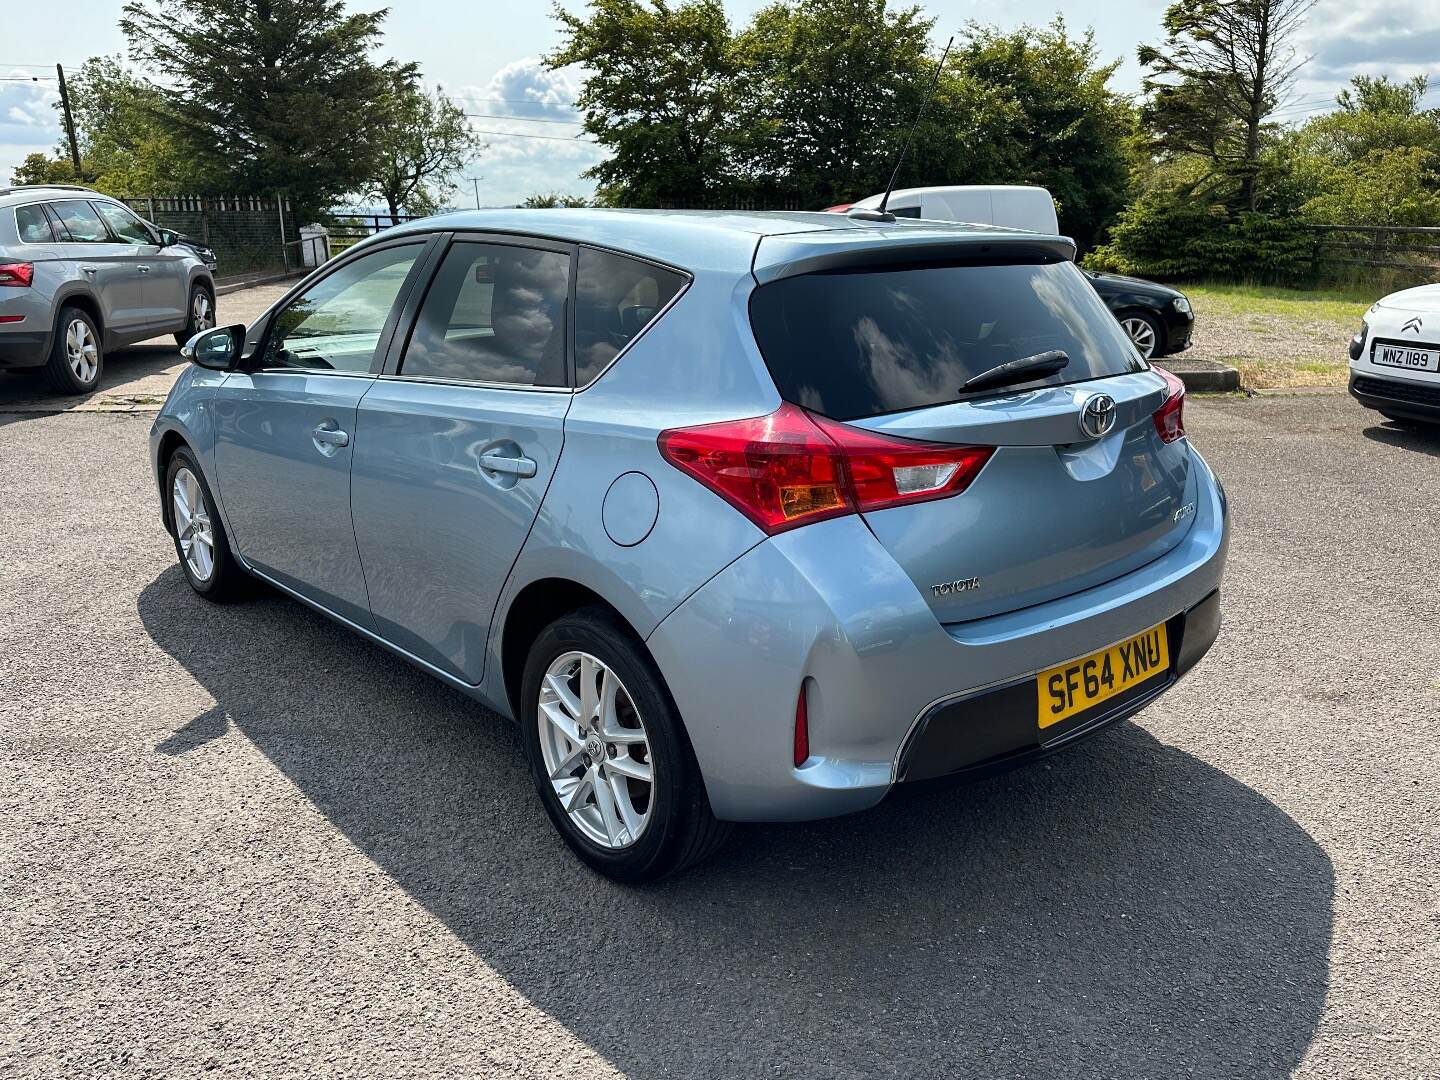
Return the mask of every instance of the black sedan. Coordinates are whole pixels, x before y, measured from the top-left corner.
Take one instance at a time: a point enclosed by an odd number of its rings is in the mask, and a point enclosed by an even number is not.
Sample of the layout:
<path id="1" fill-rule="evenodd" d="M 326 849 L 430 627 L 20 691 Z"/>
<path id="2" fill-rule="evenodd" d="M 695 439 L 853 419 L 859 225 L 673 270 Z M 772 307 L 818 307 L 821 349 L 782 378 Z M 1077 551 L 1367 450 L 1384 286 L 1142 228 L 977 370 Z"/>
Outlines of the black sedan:
<path id="1" fill-rule="evenodd" d="M 1115 274 L 1083 271 L 1096 291 L 1121 324 L 1142 355 L 1148 359 L 1180 352 L 1190 347 L 1194 318 L 1188 299 L 1179 291 L 1151 281 Z"/>

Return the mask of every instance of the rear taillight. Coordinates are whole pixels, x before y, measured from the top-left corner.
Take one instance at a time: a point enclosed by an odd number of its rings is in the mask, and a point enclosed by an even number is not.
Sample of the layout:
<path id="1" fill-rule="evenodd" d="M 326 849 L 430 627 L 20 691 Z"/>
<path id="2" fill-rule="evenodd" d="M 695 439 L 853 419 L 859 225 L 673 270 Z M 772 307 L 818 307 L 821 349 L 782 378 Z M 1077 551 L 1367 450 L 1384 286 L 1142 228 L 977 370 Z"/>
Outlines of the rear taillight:
<path id="1" fill-rule="evenodd" d="M 1155 366 L 1153 370 L 1165 378 L 1167 386 L 1167 399 L 1153 415 L 1154 424 L 1163 443 L 1171 443 L 1185 436 L 1183 413 L 1185 393 L 1185 387 L 1182 381 L 1173 373 Z"/>
<path id="2" fill-rule="evenodd" d="M 0 287 L 30 287 L 33 277 L 33 264 L 18 262 L 13 263 L 0 263 Z"/>
<path id="3" fill-rule="evenodd" d="M 770 535 L 830 517 L 953 496 L 965 490 L 994 452 L 993 448 L 910 441 L 877 434 L 811 414 L 787 402 L 767 416 L 666 431 L 659 436 L 659 449 L 664 458 L 731 502 Z"/>

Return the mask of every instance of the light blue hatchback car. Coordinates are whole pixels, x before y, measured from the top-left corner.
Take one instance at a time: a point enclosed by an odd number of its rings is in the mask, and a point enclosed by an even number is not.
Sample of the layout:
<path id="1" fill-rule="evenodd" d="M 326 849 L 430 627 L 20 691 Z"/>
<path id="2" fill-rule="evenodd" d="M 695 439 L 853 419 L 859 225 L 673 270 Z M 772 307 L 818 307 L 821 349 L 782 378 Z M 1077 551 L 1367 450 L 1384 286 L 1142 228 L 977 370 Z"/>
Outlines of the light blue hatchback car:
<path id="1" fill-rule="evenodd" d="M 919 221 L 874 222 L 837 215 L 525 210 L 457 213 L 391 229 L 318 269 L 254 324 L 202 332 L 150 436 L 165 522 L 194 591 L 219 600 L 253 574 L 519 722 L 541 801 L 568 845 L 591 866 L 622 881 L 654 880 L 711 852 L 732 822 L 808 819 L 872 807 L 898 784 L 975 775 L 1035 759 L 1140 710 L 1191 669 L 1215 641 L 1228 532 L 1224 491 L 1184 434 L 1182 384 L 1143 361 L 1072 262 L 1072 242 L 1057 236 Z"/>

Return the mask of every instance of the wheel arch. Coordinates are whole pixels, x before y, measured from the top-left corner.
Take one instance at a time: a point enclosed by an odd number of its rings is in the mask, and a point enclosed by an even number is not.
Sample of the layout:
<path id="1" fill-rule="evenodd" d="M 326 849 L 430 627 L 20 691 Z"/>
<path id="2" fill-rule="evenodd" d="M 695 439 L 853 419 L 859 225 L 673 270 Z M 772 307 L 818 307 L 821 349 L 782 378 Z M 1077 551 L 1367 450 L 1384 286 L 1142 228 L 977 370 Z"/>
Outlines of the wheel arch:
<path id="1" fill-rule="evenodd" d="M 595 590 L 571 579 L 560 577 L 543 577 L 528 583 L 517 592 L 507 607 L 500 633 L 499 650 L 501 685 L 514 719 L 521 719 L 520 686 L 531 647 L 544 628 L 562 616 L 587 607 L 597 607 L 607 611 L 630 633 L 634 642 L 654 664 L 654 659 L 640 634 L 620 610 Z"/>
<path id="2" fill-rule="evenodd" d="M 101 306 L 93 295 L 84 288 L 76 286 L 69 289 L 63 289 L 58 292 L 53 302 L 55 313 L 55 333 L 59 332 L 60 315 L 65 307 L 76 307 L 81 309 L 93 322 L 104 343 L 107 331 Z"/>
<path id="3" fill-rule="evenodd" d="M 169 499 L 166 490 L 166 477 L 171 459 L 176 451 L 182 448 L 189 450 L 192 455 L 198 457 L 194 448 L 182 433 L 173 427 L 162 434 L 157 445 L 155 475 L 159 491 L 163 522 L 167 531 L 173 535 L 174 527 Z"/>

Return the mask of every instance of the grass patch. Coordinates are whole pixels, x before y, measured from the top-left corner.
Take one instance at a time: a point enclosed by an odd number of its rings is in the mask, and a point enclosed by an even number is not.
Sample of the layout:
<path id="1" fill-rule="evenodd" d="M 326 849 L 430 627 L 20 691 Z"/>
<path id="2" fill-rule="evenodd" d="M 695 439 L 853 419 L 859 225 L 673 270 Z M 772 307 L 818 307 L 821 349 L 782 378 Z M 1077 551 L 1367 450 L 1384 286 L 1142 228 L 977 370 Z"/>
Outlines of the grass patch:
<path id="1" fill-rule="evenodd" d="M 1364 313 L 1381 295 L 1371 286 L 1360 285 L 1303 290 L 1283 287 L 1224 283 L 1204 283 L 1183 287 L 1200 316 L 1207 312 L 1226 315 L 1264 315 L 1313 320 L 1321 320 L 1357 325 Z"/>
<path id="2" fill-rule="evenodd" d="M 1242 387 L 1250 390 L 1264 388 L 1342 386 L 1348 382 L 1348 364 L 1341 362 L 1319 361 L 1278 362 L 1246 357 L 1230 357 L 1226 360 L 1240 371 Z"/>

